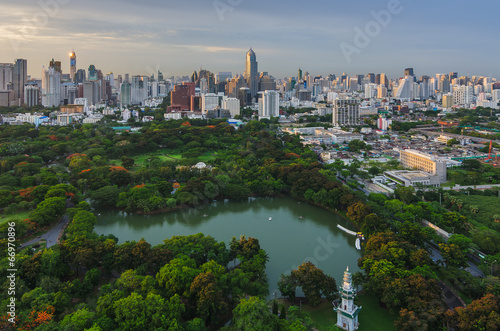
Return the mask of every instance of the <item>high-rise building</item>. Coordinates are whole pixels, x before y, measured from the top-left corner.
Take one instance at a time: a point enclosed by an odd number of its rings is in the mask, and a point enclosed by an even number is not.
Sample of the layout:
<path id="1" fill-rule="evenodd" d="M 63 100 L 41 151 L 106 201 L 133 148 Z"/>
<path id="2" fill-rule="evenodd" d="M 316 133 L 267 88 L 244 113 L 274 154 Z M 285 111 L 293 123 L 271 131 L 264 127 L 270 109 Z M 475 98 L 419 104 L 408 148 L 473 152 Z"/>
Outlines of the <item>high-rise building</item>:
<path id="1" fill-rule="evenodd" d="M 75 75 L 74 81 L 76 84 L 83 83 L 86 81 L 86 71 L 83 69 L 78 69 Z"/>
<path id="2" fill-rule="evenodd" d="M 229 97 L 238 97 L 239 91 L 240 89 L 244 87 L 248 87 L 247 82 L 241 75 L 237 75 L 231 79 L 226 86 L 226 95 Z"/>
<path id="3" fill-rule="evenodd" d="M 452 108 L 453 106 L 453 95 L 450 93 L 446 94 L 445 93 L 442 97 L 442 107 L 445 108 Z"/>
<path id="4" fill-rule="evenodd" d="M 0 91 L 4 91 L 12 89 L 13 75 L 13 71 L 14 65 L 10 63 L 0 63 Z"/>
<path id="5" fill-rule="evenodd" d="M 386 98 L 387 96 L 387 86 L 386 88 L 384 84 L 383 86 L 382 84 L 377 87 L 377 98 Z"/>
<path id="6" fill-rule="evenodd" d="M 259 78 L 259 87 L 258 91 L 272 90 L 276 90 L 276 82 L 270 75 L 263 73 L 262 72 Z"/>
<path id="7" fill-rule="evenodd" d="M 279 93 L 276 91 L 263 91 L 265 92 L 260 92 L 261 96 L 259 100 L 259 118 L 264 118 L 279 117 Z"/>
<path id="8" fill-rule="evenodd" d="M 219 105 L 219 98 L 216 94 L 212 93 L 208 93 L 206 94 L 202 94 L 201 99 L 201 110 L 204 115 L 207 111 L 216 109 Z"/>
<path id="9" fill-rule="evenodd" d="M 453 86 L 453 104 L 456 106 L 460 105 L 462 106 L 466 106 L 473 102 L 473 87 L 471 86 Z"/>
<path id="10" fill-rule="evenodd" d="M 45 107 L 56 107 L 60 105 L 61 101 L 61 73 L 51 66 L 47 70 L 43 70 L 42 77 L 42 105 Z"/>
<path id="11" fill-rule="evenodd" d="M 36 106 L 40 104 L 40 90 L 38 86 L 34 83 L 28 83 L 25 85 L 24 96 L 24 101 L 27 107 L 31 107 Z"/>
<path id="12" fill-rule="evenodd" d="M 394 97 L 401 100 L 406 100 L 411 101 L 414 97 L 414 77 L 412 76 L 406 76 L 406 77 L 400 80 L 397 89 L 395 90 Z"/>
<path id="13" fill-rule="evenodd" d="M 145 76 L 133 76 L 132 78 L 131 89 L 131 104 L 143 105 L 144 101 L 148 99 L 148 87 L 149 77 Z"/>
<path id="14" fill-rule="evenodd" d="M 195 95 L 195 82 L 190 82 L 188 83 L 184 83 L 181 85 L 175 85 L 173 91 L 171 91 L 171 103 L 170 110 L 186 111 L 191 109 L 191 97 Z"/>
<path id="15" fill-rule="evenodd" d="M 246 63 L 245 78 L 251 93 L 252 98 L 256 97 L 258 90 L 258 64 L 256 60 L 256 54 L 251 48 L 246 55 Z"/>
<path id="16" fill-rule="evenodd" d="M 71 81 L 75 82 L 76 66 L 76 54 L 73 49 L 73 51 L 69 53 L 70 61 L 70 77 Z"/>
<path id="17" fill-rule="evenodd" d="M 89 105 L 96 105 L 101 100 L 101 96 L 100 94 L 101 90 L 99 81 L 88 81 L 84 83 L 83 84 L 83 98 L 86 98 Z"/>
<path id="18" fill-rule="evenodd" d="M 336 126 L 344 126 L 359 125 L 360 121 L 359 100 L 353 99 L 334 99 L 333 118 L 333 124 Z"/>
<path id="19" fill-rule="evenodd" d="M 297 78 L 299 81 L 302 80 L 303 77 L 302 76 L 303 73 L 301 69 L 299 67 L 298 71 L 298 75 Z"/>
<path id="20" fill-rule="evenodd" d="M 413 68 L 406 68 L 404 74 L 404 76 L 414 76 L 414 72 Z"/>
<path id="21" fill-rule="evenodd" d="M 90 65 L 88 69 L 88 80 L 90 81 L 94 81 L 98 80 L 98 72 L 95 67 L 94 65 Z"/>
<path id="22" fill-rule="evenodd" d="M 62 68 L 61 61 L 56 61 L 53 59 L 52 59 L 49 64 L 49 67 L 53 67 L 55 71 L 59 72 L 62 79 Z"/>
<path id="23" fill-rule="evenodd" d="M 120 97 L 121 105 L 122 107 L 127 106 L 131 104 L 131 86 L 129 82 L 126 81 L 121 84 Z"/>
<path id="24" fill-rule="evenodd" d="M 232 78 L 232 73 L 230 72 L 219 72 L 217 76 L 216 74 L 216 83 L 226 82 L 227 80 Z"/>
<path id="25" fill-rule="evenodd" d="M 240 115 L 240 100 L 237 98 L 224 98 L 222 102 L 222 109 L 226 109 L 230 111 L 231 117 L 235 117 L 236 115 Z"/>
<path id="26" fill-rule="evenodd" d="M 16 59 L 13 69 L 12 80 L 12 88 L 14 92 L 15 103 L 17 103 L 20 107 L 24 102 L 24 88 L 27 82 L 27 59 Z"/>

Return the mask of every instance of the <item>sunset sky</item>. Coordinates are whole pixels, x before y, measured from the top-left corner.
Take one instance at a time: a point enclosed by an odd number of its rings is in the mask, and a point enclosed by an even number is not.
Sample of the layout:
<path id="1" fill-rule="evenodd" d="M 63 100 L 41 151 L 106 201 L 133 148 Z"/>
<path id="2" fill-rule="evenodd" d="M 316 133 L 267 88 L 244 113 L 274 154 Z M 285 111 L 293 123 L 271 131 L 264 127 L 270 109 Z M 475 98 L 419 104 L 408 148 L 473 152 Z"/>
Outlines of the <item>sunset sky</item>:
<path id="1" fill-rule="evenodd" d="M 85 69 L 92 63 L 105 73 L 147 75 L 160 69 L 166 75 L 187 75 L 201 67 L 214 72 L 230 71 L 234 74 L 244 72 L 245 52 L 251 47 L 256 51 L 260 71 L 267 71 L 276 77 L 295 76 L 299 67 L 313 75 L 340 74 L 345 71 L 348 75 L 385 72 L 391 78 L 402 76 L 405 67 L 414 67 L 417 76 L 456 71 L 461 75 L 482 75 L 500 78 L 498 59 L 500 51 L 497 22 L 500 5 L 497 0 L 477 1 L 452 0 L 428 1 L 375 1 L 361 0 L 349 1 L 327 0 L 302 1 L 224 0 L 191 0 L 183 1 L 161 0 L 108 0 L 104 1 L 46 0 L 49 8 L 44 10 L 38 1 L 4 1 L 0 6 L 0 62 L 12 62 L 17 58 L 27 58 L 29 75 L 40 78 L 42 69 L 53 58 L 63 62 L 63 72 L 69 72 L 69 53 L 73 48 L 77 55 L 77 67 Z M 390 21 L 372 34 L 367 45 L 358 48 L 349 61 L 341 52 L 341 43 L 355 46 L 356 27 L 362 30 L 376 22 L 371 13 L 386 10 L 392 5 L 398 7 L 397 13 L 390 15 Z"/>

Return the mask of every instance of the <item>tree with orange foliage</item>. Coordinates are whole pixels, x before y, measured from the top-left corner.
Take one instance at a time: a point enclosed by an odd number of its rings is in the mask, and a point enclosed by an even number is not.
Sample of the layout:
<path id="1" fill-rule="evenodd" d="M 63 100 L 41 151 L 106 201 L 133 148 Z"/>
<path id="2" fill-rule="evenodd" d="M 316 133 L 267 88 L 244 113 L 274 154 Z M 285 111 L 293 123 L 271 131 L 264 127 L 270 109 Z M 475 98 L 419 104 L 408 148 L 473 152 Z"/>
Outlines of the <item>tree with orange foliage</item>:
<path id="1" fill-rule="evenodd" d="M 22 325 L 18 327 L 18 330 L 26 330 L 26 331 L 35 329 L 39 326 L 44 324 L 48 324 L 52 320 L 54 316 L 55 308 L 52 306 L 47 306 L 44 310 L 40 311 L 32 310 L 27 320 Z"/>

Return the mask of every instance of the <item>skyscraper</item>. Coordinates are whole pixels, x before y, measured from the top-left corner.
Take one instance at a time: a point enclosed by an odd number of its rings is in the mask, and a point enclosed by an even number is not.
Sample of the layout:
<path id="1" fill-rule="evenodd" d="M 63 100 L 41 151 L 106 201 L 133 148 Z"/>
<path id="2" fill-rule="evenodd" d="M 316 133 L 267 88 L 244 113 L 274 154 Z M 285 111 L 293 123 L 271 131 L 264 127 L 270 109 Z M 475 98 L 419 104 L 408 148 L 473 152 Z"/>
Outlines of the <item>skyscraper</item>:
<path id="1" fill-rule="evenodd" d="M 13 70 L 14 65 L 11 63 L 0 63 L 0 91 L 10 90 L 12 82 Z"/>
<path id="2" fill-rule="evenodd" d="M 88 69 L 88 80 L 90 81 L 94 81 L 98 80 L 98 73 L 94 65 L 90 65 Z"/>
<path id="3" fill-rule="evenodd" d="M 74 81 L 76 84 L 85 82 L 86 80 L 86 73 L 84 69 L 78 69 L 78 70 L 75 75 L 75 79 Z"/>
<path id="4" fill-rule="evenodd" d="M 16 59 L 13 70 L 12 81 L 13 85 L 14 97 L 20 107 L 24 102 L 24 88 L 27 81 L 27 59 Z"/>
<path id="5" fill-rule="evenodd" d="M 414 72 L 413 68 L 406 68 L 405 70 L 405 74 L 403 75 L 408 76 L 414 76 Z"/>
<path id="6" fill-rule="evenodd" d="M 121 87 L 121 91 L 120 96 L 121 106 L 124 107 L 131 104 L 131 86 L 129 82 L 126 81 L 122 83 Z"/>
<path id="7" fill-rule="evenodd" d="M 70 80 L 74 82 L 76 70 L 76 53 L 73 51 L 69 53 L 70 59 Z"/>
<path id="8" fill-rule="evenodd" d="M 359 100 L 353 99 L 338 99 L 334 101 L 333 116 L 333 124 L 337 126 L 344 125 L 342 126 L 348 125 L 346 126 L 355 125 L 359 125 L 360 121 Z"/>
<path id="9" fill-rule="evenodd" d="M 279 117 L 279 93 L 276 91 L 271 91 L 267 90 L 258 94 L 263 94 L 259 100 L 259 119 L 264 118 Z"/>
<path id="10" fill-rule="evenodd" d="M 56 107 L 60 105 L 61 99 L 61 75 L 59 71 L 55 70 L 55 68 L 51 66 L 47 70 L 43 70 L 42 77 L 42 105 L 45 107 Z"/>
<path id="11" fill-rule="evenodd" d="M 258 90 L 258 64 L 256 60 L 256 56 L 255 52 L 251 49 L 247 52 L 246 57 L 246 63 L 245 78 L 247 81 L 248 86 L 250 90 L 252 98 L 255 98 Z"/>

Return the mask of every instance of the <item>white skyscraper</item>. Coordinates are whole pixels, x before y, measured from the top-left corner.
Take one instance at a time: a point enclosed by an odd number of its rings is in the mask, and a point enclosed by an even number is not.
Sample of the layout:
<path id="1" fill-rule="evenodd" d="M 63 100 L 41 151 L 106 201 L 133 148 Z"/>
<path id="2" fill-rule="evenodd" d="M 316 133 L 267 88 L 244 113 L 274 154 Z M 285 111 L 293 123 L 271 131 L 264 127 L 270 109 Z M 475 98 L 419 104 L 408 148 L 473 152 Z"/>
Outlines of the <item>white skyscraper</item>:
<path id="1" fill-rule="evenodd" d="M 396 99 L 404 100 L 408 100 L 409 101 L 413 99 L 414 87 L 413 88 L 414 82 L 414 77 L 412 76 L 406 76 L 406 77 L 400 80 L 397 89 L 394 94 Z"/>
<path id="2" fill-rule="evenodd" d="M 267 90 L 263 92 L 258 92 L 261 94 L 261 98 L 259 100 L 259 118 L 264 118 L 279 117 L 279 92 Z"/>
<path id="3" fill-rule="evenodd" d="M 473 86 L 458 85 L 457 86 L 453 86 L 453 103 L 455 106 L 460 105 L 464 105 L 464 106 L 468 105 L 473 102 Z"/>
<path id="4" fill-rule="evenodd" d="M 226 109 L 230 111 L 231 115 L 231 117 L 235 117 L 236 115 L 240 115 L 240 100 L 236 98 L 224 98 L 222 102 L 222 109 Z"/>
<path id="5" fill-rule="evenodd" d="M 52 107 L 60 105 L 61 97 L 61 76 L 59 72 L 54 69 L 55 68 L 50 66 L 48 70 L 43 70 L 42 75 L 42 105 L 45 107 Z"/>
<path id="6" fill-rule="evenodd" d="M 207 111 L 216 109 L 219 105 L 219 98 L 216 94 L 212 93 L 207 93 L 209 94 L 202 94 L 201 101 L 201 108 L 202 114 L 206 114 Z"/>
<path id="7" fill-rule="evenodd" d="M 377 84 L 370 83 L 365 85 L 365 98 L 370 99 L 376 97 L 377 93 Z"/>

